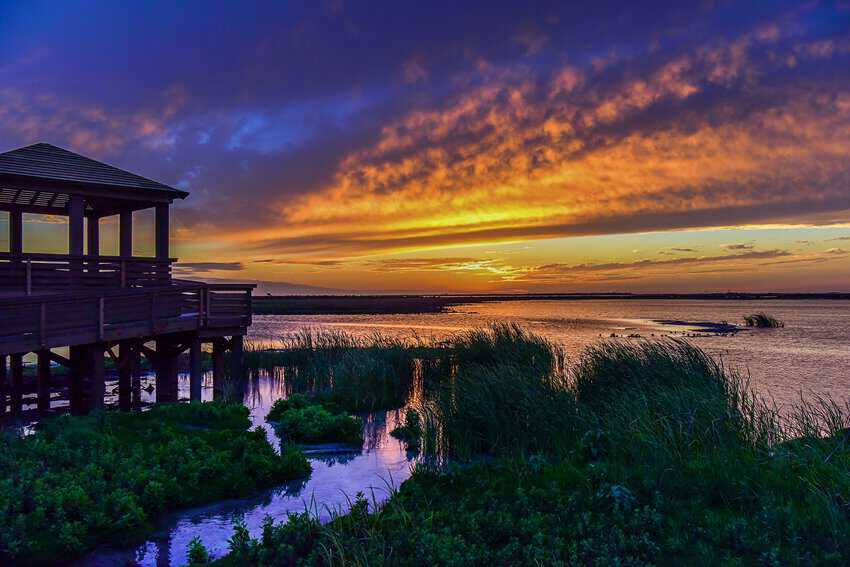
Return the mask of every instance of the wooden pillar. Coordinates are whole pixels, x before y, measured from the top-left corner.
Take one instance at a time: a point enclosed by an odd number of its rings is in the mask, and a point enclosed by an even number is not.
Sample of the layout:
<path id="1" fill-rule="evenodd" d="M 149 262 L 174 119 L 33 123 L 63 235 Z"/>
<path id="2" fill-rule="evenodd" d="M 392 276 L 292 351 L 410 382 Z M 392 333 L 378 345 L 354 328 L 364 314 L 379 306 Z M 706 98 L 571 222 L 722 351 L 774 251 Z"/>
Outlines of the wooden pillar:
<path id="1" fill-rule="evenodd" d="M 23 410 L 23 354 L 11 354 L 10 359 L 11 387 L 11 398 L 10 402 L 12 415 L 17 416 L 21 415 Z"/>
<path id="2" fill-rule="evenodd" d="M 12 254 L 22 254 L 23 250 L 23 215 L 21 210 L 13 210 L 9 212 L 9 252 Z"/>
<path id="3" fill-rule="evenodd" d="M 89 385 L 88 390 L 87 409 L 102 409 L 104 406 L 105 384 L 104 355 L 105 347 L 101 344 L 93 344 L 88 347 L 87 357 L 89 360 Z"/>
<path id="4" fill-rule="evenodd" d="M 213 397 L 216 401 L 222 398 L 225 384 L 225 358 L 224 356 L 226 345 L 223 339 L 215 339 L 213 342 L 212 356 L 213 372 Z"/>
<path id="5" fill-rule="evenodd" d="M 69 219 L 69 255 L 82 255 L 84 251 L 84 201 L 82 197 L 77 195 L 71 195 L 68 207 Z"/>
<path id="6" fill-rule="evenodd" d="M 7 389 L 8 391 L 7 378 L 6 355 L 0 355 L 0 417 L 6 413 L 7 403 Z"/>
<path id="7" fill-rule="evenodd" d="M 100 253 L 100 244 L 99 217 L 91 214 L 87 219 L 87 254 L 93 256 L 98 256 Z"/>
<path id="8" fill-rule="evenodd" d="M 156 368 L 156 403 L 169 402 L 176 402 L 178 399 L 178 355 L 179 355 L 172 340 L 166 339 L 157 339 L 156 344 L 157 361 Z"/>
<path id="9" fill-rule="evenodd" d="M 130 390 L 132 393 L 132 400 L 133 409 L 137 410 L 142 408 L 142 375 L 141 342 L 137 341 L 133 341 L 133 349 L 136 353 L 130 359 Z"/>
<path id="10" fill-rule="evenodd" d="M 243 343 L 244 338 L 240 335 L 234 335 L 231 339 L 231 354 L 230 358 L 231 372 L 231 382 L 235 385 L 242 384 L 244 376 L 243 365 L 243 352 L 244 348 Z"/>
<path id="11" fill-rule="evenodd" d="M 140 389 L 138 377 L 139 371 L 139 349 L 136 341 L 126 341 L 121 343 L 119 348 L 118 377 L 119 407 L 121 411 L 129 411 L 132 409 L 134 402 L 140 404 Z"/>
<path id="12" fill-rule="evenodd" d="M 132 242 L 133 222 L 132 211 L 128 210 L 120 211 L 119 218 L 119 255 L 122 257 L 128 257 L 132 256 Z"/>
<path id="13" fill-rule="evenodd" d="M 82 197 L 77 195 L 71 195 L 68 206 L 69 222 L 69 254 L 72 256 L 82 256 L 84 252 L 84 201 Z M 82 278 L 83 268 L 81 260 L 74 260 L 71 264 L 71 285 L 80 285 Z"/>
<path id="14" fill-rule="evenodd" d="M 203 378 L 202 365 L 202 345 L 200 337 L 194 337 L 191 342 L 190 347 L 190 401 L 201 401 L 202 395 L 202 382 Z"/>
<path id="15" fill-rule="evenodd" d="M 37 405 L 39 410 L 50 410 L 51 377 L 50 354 L 50 350 L 43 350 L 38 352 L 37 371 Z"/>
<path id="16" fill-rule="evenodd" d="M 86 403 L 84 392 L 85 379 L 89 369 L 90 357 L 87 357 L 87 347 L 83 346 L 71 346 L 69 356 L 70 360 L 69 375 L 69 392 L 70 410 L 73 415 L 83 415 L 86 411 Z"/>
<path id="17" fill-rule="evenodd" d="M 169 259 L 169 203 L 161 203 L 156 205 L 155 210 L 155 244 L 156 258 L 160 260 L 165 260 Z"/>

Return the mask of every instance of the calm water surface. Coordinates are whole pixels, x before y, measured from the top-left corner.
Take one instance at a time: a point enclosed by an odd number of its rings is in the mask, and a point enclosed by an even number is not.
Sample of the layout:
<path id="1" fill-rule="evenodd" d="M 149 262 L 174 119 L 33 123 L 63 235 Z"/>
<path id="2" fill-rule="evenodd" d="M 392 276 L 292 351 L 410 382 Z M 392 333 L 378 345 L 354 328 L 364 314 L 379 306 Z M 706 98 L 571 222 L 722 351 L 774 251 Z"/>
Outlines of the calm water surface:
<path id="1" fill-rule="evenodd" d="M 375 332 L 408 338 L 439 339 L 493 322 L 515 322 L 564 346 L 572 357 L 578 357 L 585 346 L 612 335 L 638 334 L 642 337 L 684 336 L 730 366 L 749 373 L 753 387 L 781 404 L 792 404 L 802 395 L 825 392 L 842 401 L 850 396 L 850 301 L 725 301 L 585 300 L 581 301 L 511 301 L 457 306 L 447 313 L 408 315 L 315 316 L 255 316 L 249 338 L 255 342 L 273 346 L 283 338 L 304 329 L 336 329 L 367 337 Z M 197 535 L 217 557 L 226 553 L 234 519 L 243 518 L 252 534 L 256 536 L 266 514 L 280 521 L 289 513 L 309 508 L 327 518 L 330 509 L 344 509 L 358 491 L 380 502 L 386 499 L 389 486 L 397 486 L 409 476 L 412 458 L 398 441 L 387 435 L 401 417 L 398 411 L 370 414 L 366 419 L 366 440 L 361 452 L 312 456 L 313 473 L 308 480 L 273 489 L 253 498 L 218 503 L 174 514 L 159 522 L 156 534 L 143 544 L 122 549 L 99 550 L 77 564 L 83 565 L 185 565 L 188 542 Z M 661 324 L 659 320 L 701 321 L 740 323 L 743 315 L 764 310 L 787 322 L 784 329 L 748 330 L 725 336 L 701 333 L 698 326 Z M 244 398 L 254 424 L 261 426 L 272 403 L 284 394 L 281 380 L 261 376 L 248 383 Z M 181 395 L 188 398 L 188 380 L 181 376 Z M 271 432 L 268 438 L 276 445 L 278 440 Z"/>
<path id="2" fill-rule="evenodd" d="M 311 316 L 255 316 L 251 337 L 259 343 L 273 344 L 283 337 L 304 328 L 332 328 L 366 336 L 377 331 L 388 335 L 439 338 L 494 322 L 513 322 L 564 345 L 570 355 L 576 358 L 587 345 L 613 334 L 622 335 L 639 334 L 643 337 L 684 336 L 729 366 L 748 373 L 756 390 L 781 404 L 794 403 L 803 392 L 830 393 L 834 398 L 847 399 L 850 394 L 850 301 L 798 301 L 614 300 L 583 300 L 579 301 L 510 301 L 456 306 L 447 313 L 407 315 Z M 742 323 L 742 316 L 757 311 L 765 311 L 785 321 L 785 329 L 747 329 L 733 335 L 720 336 L 698 332 L 698 327 L 666 325 L 655 321 L 668 320 Z"/>

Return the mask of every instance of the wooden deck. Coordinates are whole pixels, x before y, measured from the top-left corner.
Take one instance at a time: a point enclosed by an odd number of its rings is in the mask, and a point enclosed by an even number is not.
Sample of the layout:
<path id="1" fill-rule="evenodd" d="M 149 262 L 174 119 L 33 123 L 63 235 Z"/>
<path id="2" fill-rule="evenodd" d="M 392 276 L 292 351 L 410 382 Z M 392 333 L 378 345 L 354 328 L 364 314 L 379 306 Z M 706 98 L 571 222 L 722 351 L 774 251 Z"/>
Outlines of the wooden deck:
<path id="1" fill-rule="evenodd" d="M 22 295 L 12 297 L 0 295 L 0 355 L 17 353 L 34 352 L 50 348 L 116 341 L 134 338 L 151 338 L 165 334 L 192 331 L 213 335 L 232 334 L 244 334 L 251 321 L 251 295 L 254 285 L 226 285 L 174 280 L 170 285 L 109 289 L 76 288 L 71 291 Z"/>

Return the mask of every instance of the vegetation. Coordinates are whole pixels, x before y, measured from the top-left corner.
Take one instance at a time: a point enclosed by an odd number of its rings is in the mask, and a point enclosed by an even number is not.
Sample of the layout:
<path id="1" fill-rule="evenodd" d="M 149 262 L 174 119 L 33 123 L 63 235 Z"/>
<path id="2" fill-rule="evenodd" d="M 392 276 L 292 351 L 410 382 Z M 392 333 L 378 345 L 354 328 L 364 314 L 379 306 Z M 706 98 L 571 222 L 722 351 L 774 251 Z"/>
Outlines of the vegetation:
<path id="1" fill-rule="evenodd" d="M 329 331 L 316 332 L 307 330 L 282 340 L 282 348 L 274 350 L 260 349 L 250 344 L 246 352 L 246 363 L 250 369 L 267 371 L 282 370 L 290 387 L 295 391 L 308 392 L 330 398 L 342 408 L 350 412 L 371 411 L 403 406 L 413 389 L 414 363 L 419 349 L 402 341 L 376 334 L 367 339 L 360 339 L 345 333 Z"/>
<path id="2" fill-rule="evenodd" d="M 62 416 L 47 420 L 36 434 L 22 438 L 4 436 L 0 441 L 0 564 L 44 564 L 64 561 L 98 544 L 142 535 L 154 518 L 163 512 L 224 498 L 241 496 L 309 474 L 311 468 L 299 449 L 288 447 L 277 455 L 261 429 L 250 431 L 247 407 L 213 403 L 161 405 L 143 413 L 100 412 L 86 417 Z"/>
<path id="3" fill-rule="evenodd" d="M 760 328 L 780 328 L 784 327 L 784 322 L 770 315 L 763 312 L 759 312 L 744 316 L 744 319 L 746 326 Z"/>
<path id="4" fill-rule="evenodd" d="M 850 559 L 850 438 L 850 410 L 824 398 L 805 403 L 785 414 L 754 396 L 743 379 L 684 341 L 602 343 L 588 350 L 577 364 L 565 370 L 560 353 L 546 342 L 513 329 L 485 329 L 479 338 L 455 343 L 456 377 L 433 389 L 416 408 L 426 459 L 380 510 L 359 496 L 349 512 L 324 525 L 309 514 L 292 515 L 286 523 L 267 522 L 260 537 L 252 540 L 245 531 L 231 542 L 232 552 L 223 563 L 259 565 L 582 564 L 846 564 Z"/>
<path id="5" fill-rule="evenodd" d="M 302 443 L 346 443 L 360 446 L 363 441 L 363 426 L 361 420 L 339 411 L 331 404 L 323 405 L 320 401 L 310 400 L 305 395 L 293 394 L 288 400 L 276 400 L 266 419 L 273 423 L 278 434 L 287 442 Z"/>
<path id="6" fill-rule="evenodd" d="M 392 436 L 404 442 L 409 449 L 414 449 L 418 450 L 420 445 L 420 441 L 422 437 L 422 428 L 419 413 L 413 409 L 407 409 L 403 424 L 397 427 L 390 432 Z"/>
<path id="7" fill-rule="evenodd" d="M 210 554 L 198 536 L 194 536 L 189 544 L 187 559 L 190 565 L 200 565 L 209 564 L 212 559 Z"/>

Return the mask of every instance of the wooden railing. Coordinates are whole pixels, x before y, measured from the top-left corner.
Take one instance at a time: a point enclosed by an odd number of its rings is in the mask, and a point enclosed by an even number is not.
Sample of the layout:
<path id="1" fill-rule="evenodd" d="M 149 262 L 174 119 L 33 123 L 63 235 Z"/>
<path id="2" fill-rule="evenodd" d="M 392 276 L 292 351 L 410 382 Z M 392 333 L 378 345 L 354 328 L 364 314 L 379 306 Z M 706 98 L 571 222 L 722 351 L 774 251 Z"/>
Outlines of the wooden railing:
<path id="1" fill-rule="evenodd" d="M 57 254 L 19 254 L 0 253 L 0 290 L 12 290 L 29 294 L 77 288 L 96 289 L 162 286 L 170 284 L 172 260 L 160 260 L 155 258 L 108 256 L 76 256 Z"/>
<path id="2" fill-rule="evenodd" d="M 243 328 L 251 325 L 251 295 L 254 285 L 212 285 L 196 282 L 175 281 L 173 285 L 156 287 L 9 298 L 0 300 L 0 354 L 27 352 L 56 347 L 114 341 L 131 338 L 149 338 L 160 334 L 186 331 Z"/>

